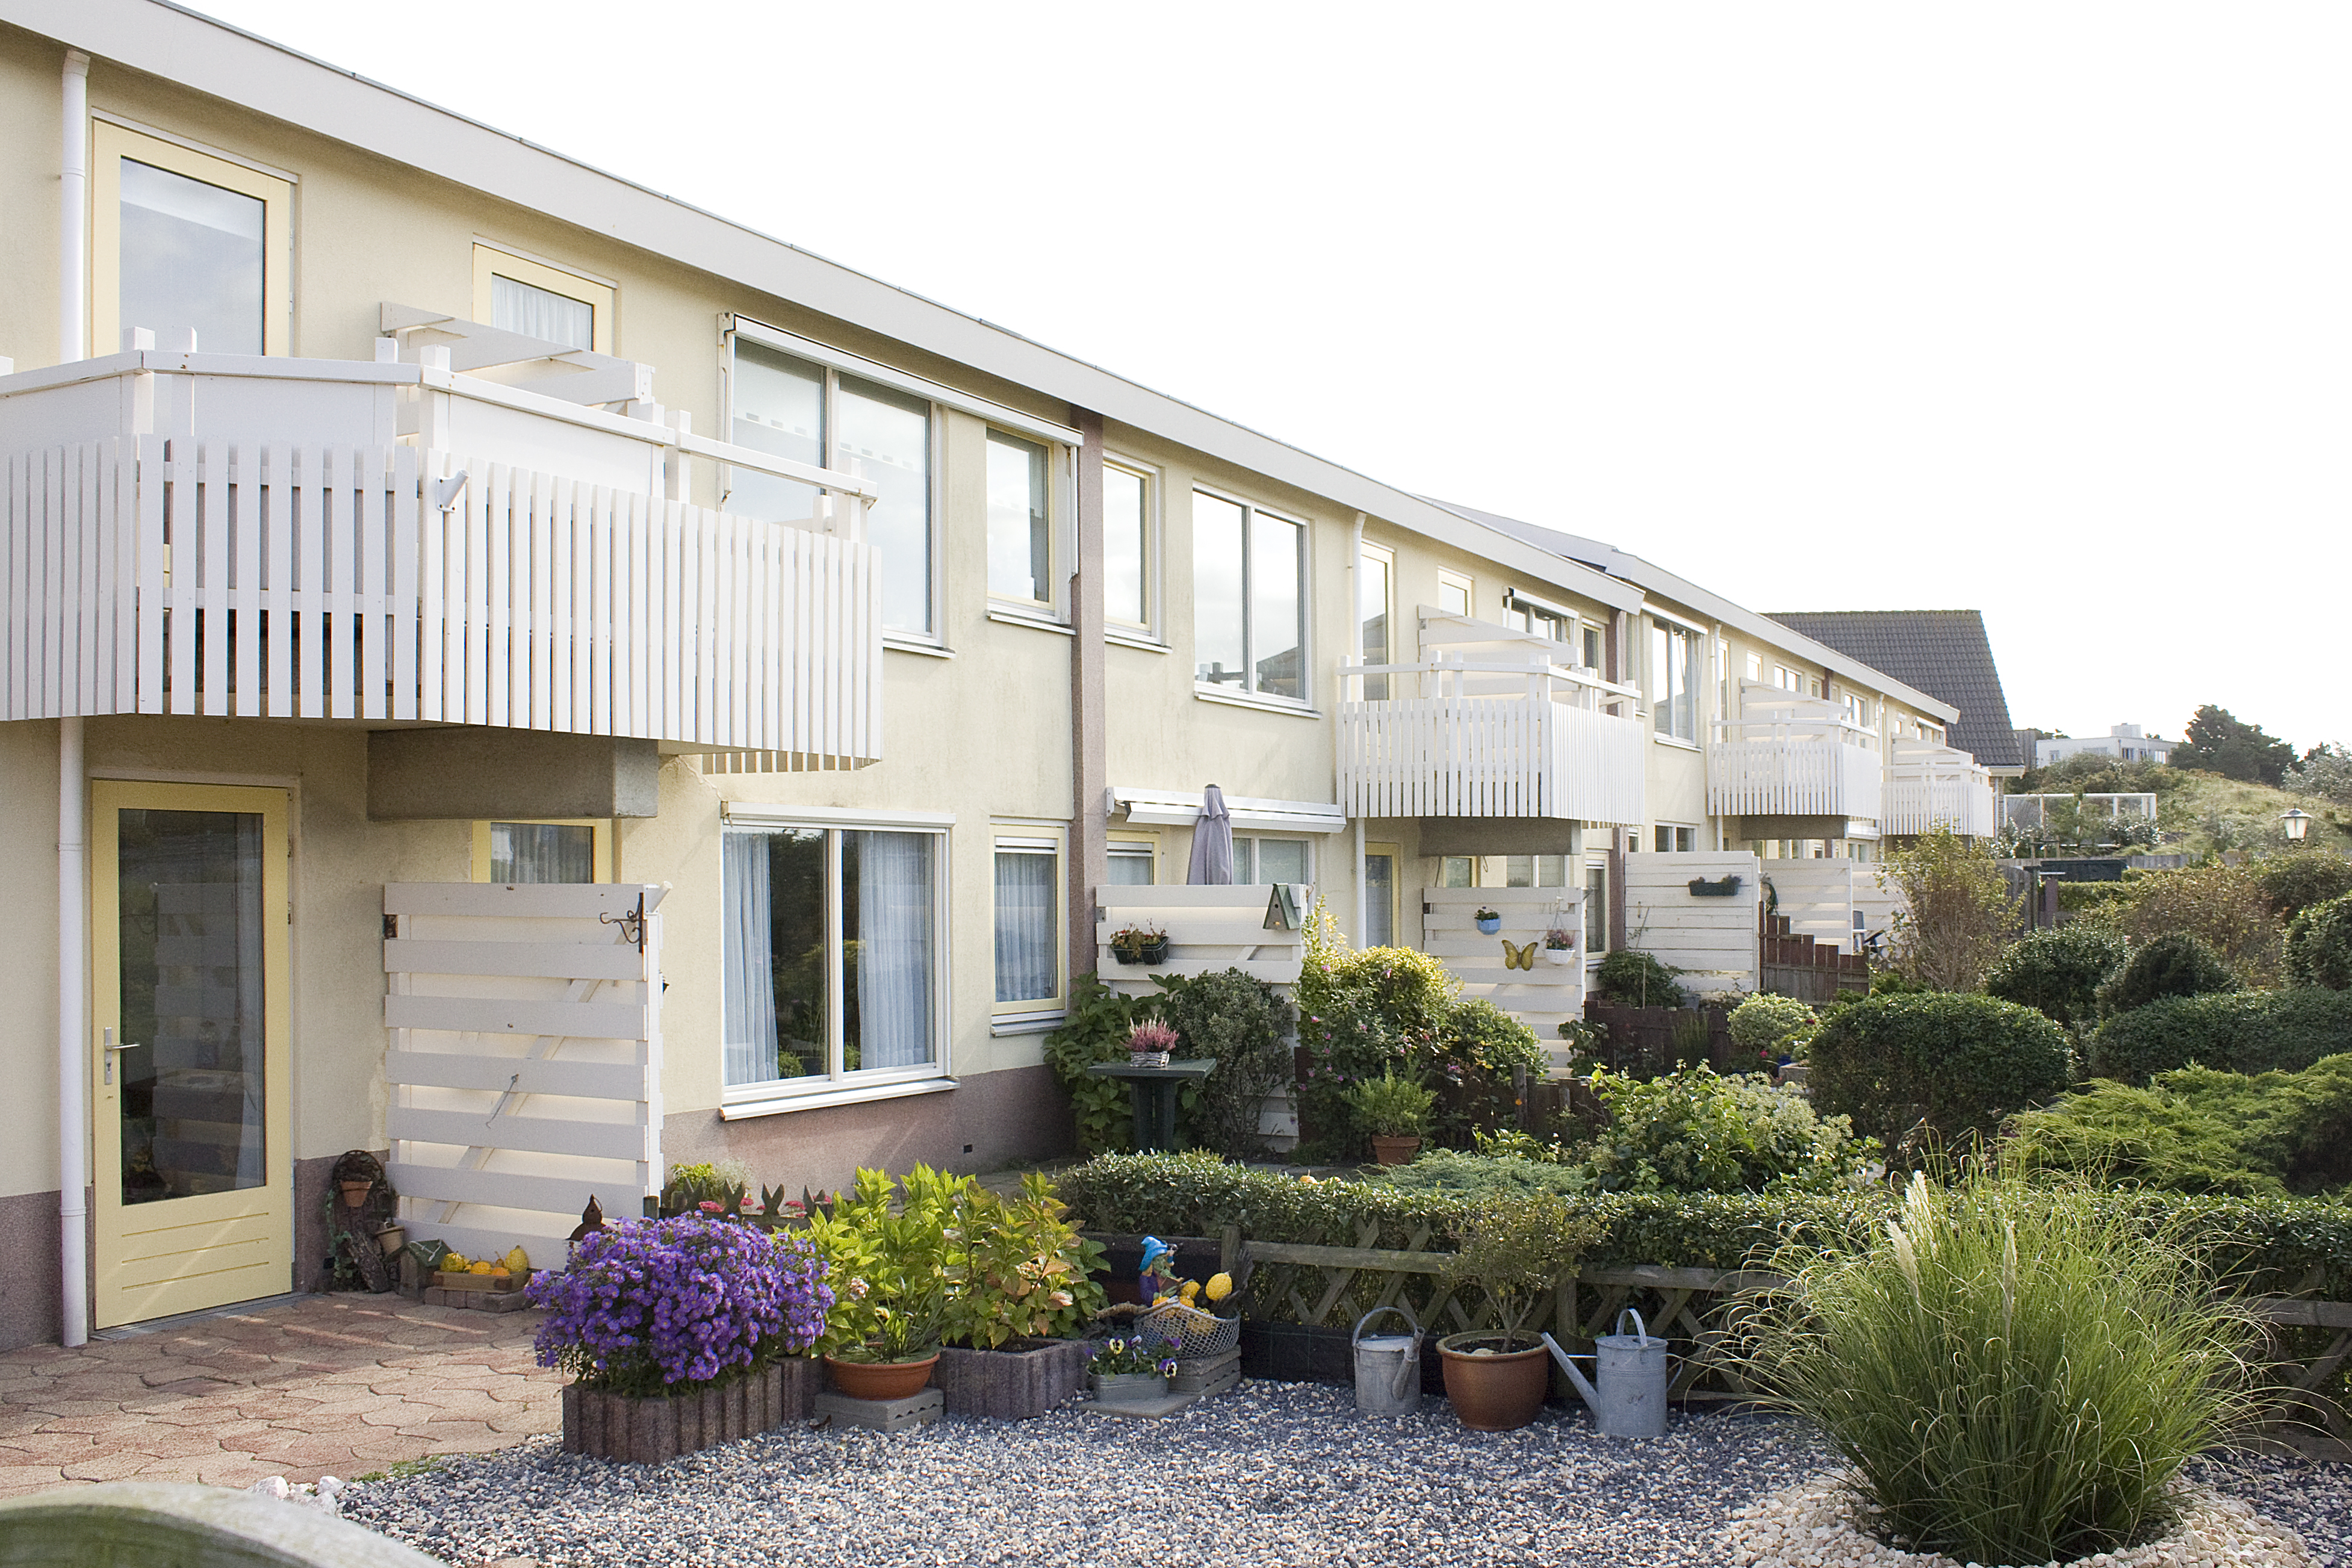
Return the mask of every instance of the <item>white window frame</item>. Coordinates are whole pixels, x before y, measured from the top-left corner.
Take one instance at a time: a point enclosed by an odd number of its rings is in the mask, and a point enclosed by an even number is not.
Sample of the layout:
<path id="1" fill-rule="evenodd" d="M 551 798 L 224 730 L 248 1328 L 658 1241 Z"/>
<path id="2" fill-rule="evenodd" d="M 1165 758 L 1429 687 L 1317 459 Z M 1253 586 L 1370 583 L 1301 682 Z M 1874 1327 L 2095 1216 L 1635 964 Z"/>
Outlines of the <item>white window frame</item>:
<path id="1" fill-rule="evenodd" d="M 1458 613 L 1472 618 L 1476 616 L 1475 580 L 1473 576 L 1449 569 L 1440 569 L 1437 573 L 1438 584 L 1437 605 L 1443 613 Z M 1457 612 L 1445 605 L 1447 589 L 1456 589 L 1463 594 L 1465 608 Z"/>
<path id="2" fill-rule="evenodd" d="M 492 862 L 492 831 L 495 821 L 518 825 L 587 827 L 593 830 L 592 882 L 596 884 L 614 882 L 614 822 L 612 819 L 538 819 L 504 817 L 476 821 L 472 825 L 471 850 L 471 879 L 477 883 L 489 883 Z"/>
<path id="3" fill-rule="evenodd" d="M 1129 846 L 1130 853 L 1134 846 L 1140 846 L 1149 852 L 1152 880 L 1145 885 L 1161 885 L 1161 841 L 1157 833 L 1113 829 L 1108 831 L 1106 837 L 1107 847 L 1116 845 Z M 1105 885 L 1135 885 L 1135 884 L 1107 884 Z"/>
<path id="4" fill-rule="evenodd" d="M 1066 1017 L 1069 983 L 1066 944 L 1060 928 L 1066 924 L 1067 829 L 999 823 L 992 831 L 991 852 L 991 967 L 992 1026 L 1000 1030 L 1008 1025 L 1056 1022 Z M 1051 998 L 1002 1001 L 994 1000 L 993 936 L 994 933 L 993 876 L 995 857 L 1006 852 L 1049 856 L 1052 863 L 1055 917 L 1048 933 L 1048 942 L 1055 957 L 1055 988 Z"/>
<path id="5" fill-rule="evenodd" d="M 1351 647 L 1360 641 L 1364 616 L 1362 572 L 1364 560 L 1377 561 L 1383 567 L 1387 591 L 1381 611 L 1384 623 L 1387 646 L 1381 657 L 1374 661 L 1369 649 L 1362 650 L 1367 662 L 1395 664 L 1409 662 L 1399 651 L 1400 626 L 1397 606 L 1396 555 L 1392 549 L 1365 541 L 1360 545 L 1357 581 L 1351 585 L 1355 595 L 1349 633 Z M 1386 700 L 1392 693 L 1391 678 L 1387 676 L 1364 677 L 1360 700 Z"/>
<path id="6" fill-rule="evenodd" d="M 1143 606 L 1147 619 L 1139 624 L 1105 613 L 1106 640 L 1164 653 L 1167 649 L 1164 543 L 1166 535 L 1164 509 L 1165 485 L 1162 471 L 1154 465 L 1116 454 L 1105 454 L 1104 468 L 1118 469 L 1141 481 L 1143 492 Z"/>
<path id="7" fill-rule="evenodd" d="M 1654 614 L 1647 654 L 1650 664 L 1646 695 L 1651 710 L 1651 727 L 1654 740 L 1689 747 L 1698 746 L 1705 727 L 1700 700 L 1706 685 L 1706 651 L 1709 639 L 1704 631 L 1680 620 Z M 1662 726 L 1662 718 L 1671 722 L 1672 682 L 1679 673 L 1686 685 L 1690 734 Z M 1678 637 L 1687 641 L 1690 652 L 1678 673 L 1675 667 L 1674 643 Z M 1659 647 L 1662 638 L 1664 645 L 1664 666 L 1659 666 Z"/>
<path id="8" fill-rule="evenodd" d="M 937 1061 L 908 1068 L 844 1071 L 839 1067 L 840 1040 L 827 1040 L 827 1073 L 793 1080 L 767 1080 L 742 1085 L 725 1085 L 721 1067 L 721 1118 L 735 1120 L 951 1090 L 959 1086 L 952 1074 L 952 967 L 951 920 L 955 817 L 950 812 L 873 812 L 852 810 L 730 802 L 724 807 L 722 828 L 794 829 L 826 831 L 828 946 L 840 954 L 839 833 L 847 831 L 914 831 L 935 835 L 933 941 L 938 962 L 933 982 L 933 1026 Z"/>
<path id="9" fill-rule="evenodd" d="M 880 365 L 740 317 L 729 318 L 720 361 L 722 420 L 727 439 L 732 439 L 735 417 L 736 345 L 744 340 L 810 363 L 824 373 L 823 439 L 818 465 L 838 469 L 835 449 L 839 429 L 840 377 L 846 373 L 927 401 L 929 492 L 929 631 L 885 627 L 884 645 L 933 653 L 946 650 L 946 454 L 944 407 L 972 411 L 936 395 L 946 389 Z M 1028 437 L 1033 422 L 1003 409 L 1008 417 L 992 422 Z M 719 506 L 723 510 L 733 487 L 732 468 L 721 464 Z"/>
<path id="10" fill-rule="evenodd" d="M 1237 883 L 1256 884 L 1259 879 L 1258 842 L 1268 840 L 1287 843 L 1300 843 L 1306 852 L 1306 876 L 1300 880 L 1308 884 L 1320 886 L 1317 873 L 1317 841 L 1313 836 L 1270 832 L 1251 832 L 1234 835 L 1234 841 L 1236 853 L 1235 880 Z M 1242 864 L 1244 844 L 1250 846 L 1246 852 L 1247 866 Z"/>
<path id="11" fill-rule="evenodd" d="M 1066 520 L 1070 510 L 1064 495 L 1068 488 L 1075 449 L 1048 441 L 1042 442 L 1024 432 L 992 424 L 983 438 L 983 551 L 988 548 L 989 504 L 986 497 L 988 438 L 999 436 L 1043 447 L 1045 454 L 1045 508 L 1047 540 L 1046 596 L 1040 600 L 999 593 L 982 572 L 990 604 L 1009 610 L 1014 616 L 1059 622 L 1066 619 L 1066 582 L 1071 549 L 1066 535 Z"/>
<path id="12" fill-rule="evenodd" d="M 1195 659 L 1194 688 L 1196 696 L 1289 711 L 1312 709 L 1314 695 L 1314 592 L 1313 528 L 1307 519 L 1210 486 L 1195 484 L 1191 492 L 1241 507 L 1243 561 L 1241 598 L 1244 676 L 1254 685 L 1243 690 L 1200 680 Z M 1300 666 L 1299 694 L 1295 697 L 1255 690 L 1257 649 L 1254 606 L 1253 525 L 1260 514 L 1299 529 L 1298 583 Z M 1196 603 L 1194 634 L 1198 633 Z"/>
<path id="13" fill-rule="evenodd" d="M 1652 839 L 1654 852 L 1669 853 L 1699 853 L 1699 833 L 1696 825 L 1663 821 L 1652 823 Z M 1659 834 L 1672 835 L 1674 842 L 1671 848 L 1658 846 L 1656 841 Z M 1683 848 L 1681 841 L 1686 834 L 1690 847 Z"/>
<path id="14" fill-rule="evenodd" d="M 90 352 L 100 356 L 119 351 L 122 329 L 163 324 L 121 320 L 121 160 L 125 157 L 185 178 L 260 200 L 264 204 L 263 269 L 263 354 L 290 354 L 294 313 L 292 206 L 297 177 L 93 112 L 90 124 L 89 203 Z"/>
<path id="15" fill-rule="evenodd" d="M 611 282 L 549 263 L 494 243 L 476 238 L 472 252 L 474 320 L 490 325 L 494 313 L 494 277 L 499 277 L 590 306 L 592 312 L 592 351 L 608 355 L 614 352 L 618 287 Z"/>

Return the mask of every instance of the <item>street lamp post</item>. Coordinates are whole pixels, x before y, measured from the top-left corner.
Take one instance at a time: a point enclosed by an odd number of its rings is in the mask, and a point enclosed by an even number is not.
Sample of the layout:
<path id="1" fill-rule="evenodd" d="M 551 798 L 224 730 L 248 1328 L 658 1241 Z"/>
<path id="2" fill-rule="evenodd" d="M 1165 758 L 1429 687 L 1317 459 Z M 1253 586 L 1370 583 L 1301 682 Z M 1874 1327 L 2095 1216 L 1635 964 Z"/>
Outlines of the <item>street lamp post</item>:
<path id="1" fill-rule="evenodd" d="M 2300 842 L 2305 840 L 2312 817 L 2299 808 L 2292 808 L 2280 818 L 2287 839 L 2291 842 Z"/>

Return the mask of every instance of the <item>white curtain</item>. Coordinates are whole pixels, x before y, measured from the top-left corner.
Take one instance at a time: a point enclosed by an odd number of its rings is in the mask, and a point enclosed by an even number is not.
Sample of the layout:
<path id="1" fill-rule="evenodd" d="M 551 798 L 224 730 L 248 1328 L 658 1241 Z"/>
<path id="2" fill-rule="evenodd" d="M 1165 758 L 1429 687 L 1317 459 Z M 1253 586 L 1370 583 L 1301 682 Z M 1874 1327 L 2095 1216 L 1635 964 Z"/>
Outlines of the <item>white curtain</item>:
<path id="1" fill-rule="evenodd" d="M 730 1085 L 762 1082 L 777 1077 L 777 1025 L 773 985 L 769 834 L 730 831 L 722 836 L 722 956 L 724 1081 Z"/>
<path id="2" fill-rule="evenodd" d="M 859 831 L 845 836 L 856 841 L 857 952 L 856 960 L 861 1070 L 912 1067 L 931 1061 L 933 893 L 932 888 L 932 834 Z"/>
<path id="3" fill-rule="evenodd" d="M 493 274 L 493 327 L 580 350 L 593 347 L 593 308 L 588 303 Z"/>
<path id="4" fill-rule="evenodd" d="M 1049 852 L 999 850 L 995 856 L 995 926 L 994 935 L 995 998 L 1000 1003 L 1051 999 L 1058 990 L 1054 934 L 1055 857 Z"/>

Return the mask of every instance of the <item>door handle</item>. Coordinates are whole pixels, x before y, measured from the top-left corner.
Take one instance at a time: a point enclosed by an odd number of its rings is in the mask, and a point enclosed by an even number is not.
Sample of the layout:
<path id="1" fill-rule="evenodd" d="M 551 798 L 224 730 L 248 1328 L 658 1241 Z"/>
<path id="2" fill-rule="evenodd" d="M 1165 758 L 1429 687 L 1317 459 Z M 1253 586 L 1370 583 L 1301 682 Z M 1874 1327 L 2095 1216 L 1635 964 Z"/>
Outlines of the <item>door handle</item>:
<path id="1" fill-rule="evenodd" d="M 118 1056 L 121 1051 L 144 1049 L 143 1045 L 138 1042 L 117 1042 L 115 1036 L 116 1032 L 114 1027 L 109 1026 L 101 1030 L 104 1058 L 103 1083 L 110 1085 L 115 1082 L 115 1068 Z"/>

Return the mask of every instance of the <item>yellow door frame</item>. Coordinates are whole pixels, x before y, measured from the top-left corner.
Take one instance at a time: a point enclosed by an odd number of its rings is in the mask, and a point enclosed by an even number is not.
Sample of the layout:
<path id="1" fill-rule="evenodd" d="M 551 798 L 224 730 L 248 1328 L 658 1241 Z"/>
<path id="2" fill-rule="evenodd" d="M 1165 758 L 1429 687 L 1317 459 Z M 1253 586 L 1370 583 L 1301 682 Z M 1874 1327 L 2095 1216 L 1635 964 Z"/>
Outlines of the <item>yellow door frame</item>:
<path id="1" fill-rule="evenodd" d="M 284 1293 L 291 1287 L 293 1260 L 288 791 L 271 788 L 95 780 L 90 785 L 91 977 L 89 1089 L 93 1118 L 94 1319 L 100 1328 Z M 131 1205 L 122 1203 L 121 1082 L 105 1043 L 119 1040 L 121 1023 L 120 813 L 132 809 L 254 814 L 263 818 L 262 892 L 264 1154 L 262 1186 Z"/>

